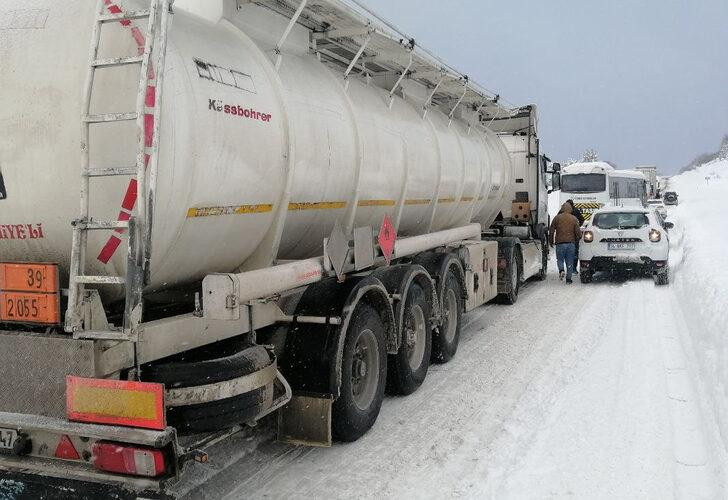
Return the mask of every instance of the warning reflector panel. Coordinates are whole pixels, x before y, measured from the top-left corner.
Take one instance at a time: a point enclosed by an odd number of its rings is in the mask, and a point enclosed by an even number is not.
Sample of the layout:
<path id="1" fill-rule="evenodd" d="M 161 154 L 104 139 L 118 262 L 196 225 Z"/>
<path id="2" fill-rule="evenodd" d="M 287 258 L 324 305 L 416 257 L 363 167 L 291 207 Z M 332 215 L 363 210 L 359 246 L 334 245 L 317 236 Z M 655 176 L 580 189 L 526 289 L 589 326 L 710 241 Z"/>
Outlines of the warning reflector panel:
<path id="1" fill-rule="evenodd" d="M 155 383 L 84 378 L 72 376 L 66 376 L 67 390 L 67 416 L 69 420 L 83 422 L 107 424 L 162 430 L 166 427 L 163 399 L 164 385 Z"/>

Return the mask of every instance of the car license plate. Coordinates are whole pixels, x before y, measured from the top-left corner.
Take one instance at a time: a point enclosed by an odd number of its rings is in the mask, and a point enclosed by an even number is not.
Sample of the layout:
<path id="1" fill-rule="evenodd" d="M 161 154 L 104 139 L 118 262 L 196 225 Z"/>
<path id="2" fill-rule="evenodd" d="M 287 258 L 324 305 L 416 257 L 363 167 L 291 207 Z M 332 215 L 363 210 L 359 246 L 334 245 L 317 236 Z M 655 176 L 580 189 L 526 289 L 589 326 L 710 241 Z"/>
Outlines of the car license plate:
<path id="1" fill-rule="evenodd" d="M 635 248 L 635 243 L 610 243 L 612 242 L 608 243 L 608 250 L 618 251 L 621 250 L 634 250 Z"/>
<path id="2" fill-rule="evenodd" d="M 18 437 L 18 433 L 15 429 L 10 429 L 0 428 L 0 449 L 12 450 Z"/>

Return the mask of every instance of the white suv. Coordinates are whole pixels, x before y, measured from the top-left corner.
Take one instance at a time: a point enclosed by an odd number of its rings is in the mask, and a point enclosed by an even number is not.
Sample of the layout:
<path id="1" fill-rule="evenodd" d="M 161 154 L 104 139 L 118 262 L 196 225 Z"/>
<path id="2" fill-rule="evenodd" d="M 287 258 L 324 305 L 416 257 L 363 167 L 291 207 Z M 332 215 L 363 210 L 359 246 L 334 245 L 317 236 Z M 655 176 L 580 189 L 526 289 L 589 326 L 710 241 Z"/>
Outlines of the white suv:
<path id="1" fill-rule="evenodd" d="M 589 283 L 596 272 L 604 271 L 612 273 L 617 272 L 639 275 L 652 275 L 657 285 L 666 285 L 669 281 L 668 258 L 669 254 L 669 240 L 667 230 L 673 227 L 672 223 L 661 221 L 653 209 L 625 207 L 605 207 L 595 212 L 584 228 L 579 252 L 580 266 L 580 278 L 582 283 Z"/>

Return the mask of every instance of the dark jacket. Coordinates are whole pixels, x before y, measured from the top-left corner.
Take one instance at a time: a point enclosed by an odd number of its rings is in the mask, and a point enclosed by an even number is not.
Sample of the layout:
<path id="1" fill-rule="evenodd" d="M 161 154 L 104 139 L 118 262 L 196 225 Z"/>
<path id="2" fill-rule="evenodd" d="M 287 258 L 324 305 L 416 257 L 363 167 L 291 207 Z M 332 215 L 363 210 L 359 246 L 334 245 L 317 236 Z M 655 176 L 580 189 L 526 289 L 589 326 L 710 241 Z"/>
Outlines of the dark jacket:
<path id="1" fill-rule="evenodd" d="M 573 207 L 571 212 L 573 216 L 577 218 L 578 221 L 580 226 L 583 225 L 585 220 L 584 217 L 579 209 L 575 207 Z"/>

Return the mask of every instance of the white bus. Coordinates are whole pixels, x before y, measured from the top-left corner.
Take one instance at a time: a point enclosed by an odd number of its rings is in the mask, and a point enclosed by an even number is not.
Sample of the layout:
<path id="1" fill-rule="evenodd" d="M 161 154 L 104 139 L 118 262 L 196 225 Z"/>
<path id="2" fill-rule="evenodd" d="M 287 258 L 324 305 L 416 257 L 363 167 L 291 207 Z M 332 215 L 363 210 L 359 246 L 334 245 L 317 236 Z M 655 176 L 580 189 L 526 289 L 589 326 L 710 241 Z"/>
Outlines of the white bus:
<path id="1" fill-rule="evenodd" d="M 590 219 L 593 212 L 606 205 L 625 206 L 644 206 L 647 199 L 647 182 L 645 176 L 639 172 L 628 170 L 618 170 L 604 162 L 590 162 L 586 163 L 576 163 L 563 168 L 561 176 L 561 191 L 560 200 L 562 204 L 568 200 L 573 200 L 576 208 L 580 209 L 586 220 Z"/>

